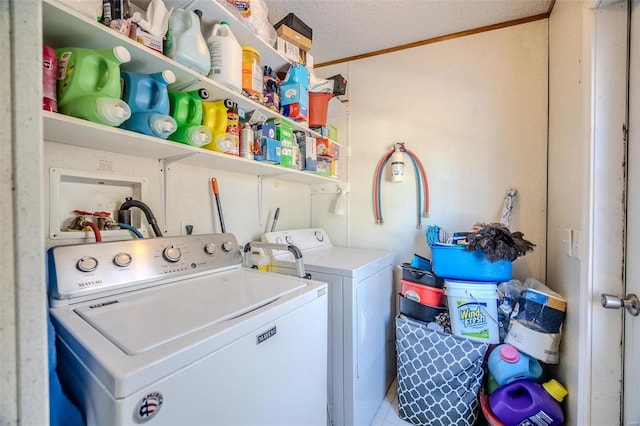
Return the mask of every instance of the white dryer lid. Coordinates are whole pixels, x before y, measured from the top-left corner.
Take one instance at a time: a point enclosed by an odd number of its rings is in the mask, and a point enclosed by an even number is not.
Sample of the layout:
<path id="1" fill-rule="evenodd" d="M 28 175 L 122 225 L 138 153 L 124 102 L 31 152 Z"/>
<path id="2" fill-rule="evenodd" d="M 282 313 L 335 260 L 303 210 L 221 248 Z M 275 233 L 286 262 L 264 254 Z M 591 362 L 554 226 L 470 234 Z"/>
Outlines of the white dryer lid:
<path id="1" fill-rule="evenodd" d="M 282 296 L 305 286 L 303 281 L 295 280 L 291 281 L 274 279 L 268 276 L 261 277 L 269 282 L 259 282 L 253 277 L 247 277 L 247 271 L 240 270 L 235 273 L 208 276 L 192 279 L 187 282 L 171 284 L 155 288 L 154 290 L 120 295 L 76 308 L 75 312 L 110 341 L 128 355 L 140 354 L 194 332 L 217 323 L 235 318 L 273 302 Z"/>

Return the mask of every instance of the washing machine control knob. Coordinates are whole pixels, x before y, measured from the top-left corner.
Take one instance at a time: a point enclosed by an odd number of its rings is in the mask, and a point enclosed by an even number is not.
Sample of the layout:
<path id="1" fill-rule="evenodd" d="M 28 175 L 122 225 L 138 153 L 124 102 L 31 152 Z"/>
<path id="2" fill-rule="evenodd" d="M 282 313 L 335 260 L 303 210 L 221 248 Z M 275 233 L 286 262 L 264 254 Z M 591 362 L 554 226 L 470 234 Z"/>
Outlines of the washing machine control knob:
<path id="1" fill-rule="evenodd" d="M 85 256 L 78 260 L 76 265 L 77 269 L 83 272 L 90 272 L 94 271 L 97 267 L 98 266 L 98 262 L 96 258 L 89 256 Z"/>
<path id="2" fill-rule="evenodd" d="M 231 252 L 233 249 L 233 244 L 231 241 L 227 241 L 222 244 L 222 250 L 227 253 Z"/>
<path id="3" fill-rule="evenodd" d="M 282 244 L 282 239 L 279 235 L 277 238 L 276 236 L 276 243 L 281 244 Z"/>
<path id="4" fill-rule="evenodd" d="M 293 239 L 292 236 L 288 235 L 285 237 L 285 241 L 289 244 L 292 244 L 293 243 Z"/>
<path id="5" fill-rule="evenodd" d="M 216 247 L 214 243 L 207 243 L 204 248 L 205 253 L 211 255 L 212 255 L 215 253 L 216 249 Z"/>
<path id="6" fill-rule="evenodd" d="M 113 260 L 113 263 L 117 266 L 121 267 L 125 267 L 130 265 L 132 261 L 132 259 L 131 255 L 127 253 L 121 252 L 116 255 Z"/>
<path id="7" fill-rule="evenodd" d="M 324 241 L 324 237 L 323 233 L 319 231 L 315 231 L 314 235 L 317 240 L 317 241 L 322 242 Z"/>
<path id="8" fill-rule="evenodd" d="M 163 257 L 166 261 L 174 263 L 179 261 L 182 255 L 181 250 L 177 247 L 172 245 L 167 247 L 163 250 Z"/>

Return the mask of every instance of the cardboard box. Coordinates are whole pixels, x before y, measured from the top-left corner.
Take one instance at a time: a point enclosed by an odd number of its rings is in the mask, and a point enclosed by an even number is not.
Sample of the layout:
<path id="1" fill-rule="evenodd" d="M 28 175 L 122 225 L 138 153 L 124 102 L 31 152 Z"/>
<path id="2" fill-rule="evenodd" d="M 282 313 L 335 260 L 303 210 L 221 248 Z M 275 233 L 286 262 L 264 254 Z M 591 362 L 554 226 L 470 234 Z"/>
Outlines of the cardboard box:
<path id="1" fill-rule="evenodd" d="M 277 36 L 280 37 L 296 46 L 305 51 L 311 50 L 312 45 L 312 41 L 308 38 L 296 31 L 285 25 L 281 25 L 276 32 Z"/>
<path id="2" fill-rule="evenodd" d="M 149 48 L 162 54 L 163 52 L 163 39 L 147 32 L 140 28 L 136 24 L 132 24 L 131 27 L 130 38 L 143 45 Z"/>
<path id="3" fill-rule="evenodd" d="M 256 131 L 256 139 L 269 138 L 276 139 L 276 128 L 275 124 L 271 123 L 265 123 L 257 124 Z"/>
<path id="4" fill-rule="evenodd" d="M 558 294 L 549 290 L 527 288 L 520 297 L 519 304 L 519 311 L 515 319 L 522 323 L 545 333 L 559 333 L 561 329 L 565 315 L 566 305 L 566 301 Z"/>
<path id="5" fill-rule="evenodd" d="M 331 176 L 332 174 L 332 159 L 324 157 L 318 157 L 317 160 L 316 165 L 316 169 L 315 174 L 317 174 L 323 176 Z"/>
<path id="6" fill-rule="evenodd" d="M 317 138 L 316 143 L 317 155 L 323 157 L 329 157 L 333 159 L 339 159 L 339 146 L 329 139 L 323 138 Z"/>
<path id="7" fill-rule="evenodd" d="M 267 122 L 274 124 L 276 131 L 275 130 L 276 137 L 280 142 L 285 141 L 293 143 L 294 139 L 293 129 L 293 125 L 290 121 L 282 119 L 276 118 L 272 118 Z"/>
<path id="8" fill-rule="evenodd" d="M 309 136 L 305 136 L 304 143 L 300 145 L 301 153 L 305 159 L 305 165 L 304 169 L 308 171 L 316 171 L 317 161 L 316 138 Z"/>
<path id="9" fill-rule="evenodd" d="M 306 55 L 304 50 L 302 50 L 297 46 L 285 40 L 280 37 L 277 37 L 276 46 L 276 50 L 286 58 L 294 62 L 297 62 L 302 64 L 306 64 Z"/>
<path id="10" fill-rule="evenodd" d="M 309 102 L 309 97 L 308 92 L 306 87 L 299 83 L 289 83 L 281 86 L 281 99 L 280 97 L 281 106 L 290 105 L 288 104 L 298 103 L 308 108 Z"/>
<path id="11" fill-rule="evenodd" d="M 283 105 L 282 110 L 282 115 L 283 115 L 296 121 L 308 121 L 308 107 L 300 103 L 293 103 L 291 104 Z"/>
<path id="12" fill-rule="evenodd" d="M 288 70 L 282 83 L 284 85 L 292 83 L 299 83 L 303 86 L 308 90 L 309 84 L 309 70 L 305 66 L 297 62 L 293 62 L 290 66 Z"/>
<path id="13" fill-rule="evenodd" d="M 545 363 L 554 364 L 559 364 L 559 347 L 561 339 L 561 333 L 545 333 L 534 330 L 516 320 L 510 320 L 510 328 L 504 342 L 513 346 L 522 352 Z"/>
<path id="14" fill-rule="evenodd" d="M 271 163 L 276 164 L 280 163 L 281 157 L 281 142 L 275 139 L 267 138 L 263 137 L 260 141 L 260 152 L 254 155 L 254 159 L 258 161 L 262 161 Z"/>
<path id="15" fill-rule="evenodd" d="M 328 79 L 333 81 L 333 94 L 336 96 L 345 95 L 346 91 L 347 80 L 340 74 L 333 76 L 328 78 Z"/>

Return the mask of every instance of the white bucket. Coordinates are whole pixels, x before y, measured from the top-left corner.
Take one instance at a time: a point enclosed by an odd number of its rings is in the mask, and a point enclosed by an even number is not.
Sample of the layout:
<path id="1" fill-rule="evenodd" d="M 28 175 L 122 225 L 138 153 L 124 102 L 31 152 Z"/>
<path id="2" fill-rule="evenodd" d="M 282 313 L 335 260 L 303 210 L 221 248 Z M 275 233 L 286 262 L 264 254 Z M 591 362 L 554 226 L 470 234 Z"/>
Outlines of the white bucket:
<path id="1" fill-rule="evenodd" d="M 451 322 L 452 333 L 455 335 L 486 343 L 499 343 L 499 333 L 497 309 L 497 283 L 445 280 L 445 290 Z"/>

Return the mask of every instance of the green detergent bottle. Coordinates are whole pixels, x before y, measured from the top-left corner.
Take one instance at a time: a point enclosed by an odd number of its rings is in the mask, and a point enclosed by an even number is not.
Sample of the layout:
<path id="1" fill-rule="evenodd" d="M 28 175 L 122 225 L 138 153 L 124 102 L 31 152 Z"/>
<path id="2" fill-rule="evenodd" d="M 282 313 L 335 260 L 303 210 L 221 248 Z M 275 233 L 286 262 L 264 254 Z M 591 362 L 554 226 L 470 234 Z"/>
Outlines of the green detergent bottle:
<path id="1" fill-rule="evenodd" d="M 169 92 L 170 110 L 170 114 L 177 123 L 177 130 L 169 136 L 170 140 L 200 147 L 211 142 L 212 136 L 211 130 L 202 124 L 203 115 L 201 97 L 199 93 L 202 89 L 193 91 L 181 92 Z"/>
<path id="2" fill-rule="evenodd" d="M 127 49 L 122 46 L 117 46 L 110 49 L 97 50 L 73 47 L 55 49 L 58 60 L 57 92 L 58 100 L 58 110 L 64 114 L 111 126 L 118 126 L 130 117 L 131 113 L 129 106 L 121 99 L 120 64 L 129 62 L 131 57 Z"/>

